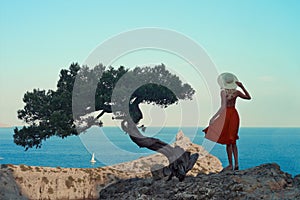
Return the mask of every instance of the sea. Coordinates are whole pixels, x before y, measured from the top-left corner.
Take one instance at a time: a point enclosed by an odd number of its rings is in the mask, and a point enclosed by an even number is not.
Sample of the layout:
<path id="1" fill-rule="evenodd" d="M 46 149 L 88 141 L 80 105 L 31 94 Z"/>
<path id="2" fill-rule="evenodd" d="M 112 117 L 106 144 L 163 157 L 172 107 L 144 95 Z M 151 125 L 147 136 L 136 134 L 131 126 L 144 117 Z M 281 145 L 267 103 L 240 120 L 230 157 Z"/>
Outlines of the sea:
<path id="1" fill-rule="evenodd" d="M 152 151 L 144 148 L 140 148 L 130 140 L 129 135 L 127 134 L 118 127 L 93 127 L 79 136 L 70 136 L 64 139 L 54 136 L 43 142 L 41 148 L 32 148 L 26 151 L 23 147 L 16 145 L 13 140 L 14 128 L 0 128 L 0 164 L 13 164 L 17 165 L 22 164 L 34 166 L 62 167 L 81 168 L 93 168 L 116 164 L 129 161 L 155 153 Z M 279 164 L 282 170 L 294 176 L 300 173 L 300 128 L 254 128 L 240 127 L 239 134 L 240 139 L 237 141 L 240 167 L 241 170 L 257 166 L 266 163 L 275 163 Z M 221 161 L 223 166 L 227 166 L 228 164 L 225 146 L 211 142 L 205 139 L 202 131 L 203 127 L 148 127 L 144 134 L 151 137 L 155 137 L 167 143 L 173 143 L 178 132 L 182 130 L 187 137 L 194 143 L 201 145 L 211 154 L 217 157 Z M 97 162 L 91 163 L 90 161 L 93 153 Z"/>

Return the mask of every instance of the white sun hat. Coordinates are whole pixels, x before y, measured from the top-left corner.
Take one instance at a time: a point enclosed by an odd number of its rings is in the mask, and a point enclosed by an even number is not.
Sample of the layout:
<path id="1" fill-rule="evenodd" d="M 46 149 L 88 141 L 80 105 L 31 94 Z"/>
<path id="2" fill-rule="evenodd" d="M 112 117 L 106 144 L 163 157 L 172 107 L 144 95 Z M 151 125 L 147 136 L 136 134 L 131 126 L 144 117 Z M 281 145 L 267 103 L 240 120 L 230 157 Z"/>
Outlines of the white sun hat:
<path id="1" fill-rule="evenodd" d="M 218 83 L 222 89 L 236 89 L 237 87 L 236 81 L 238 81 L 237 77 L 234 74 L 226 72 L 221 74 L 220 74 L 218 78 Z"/>

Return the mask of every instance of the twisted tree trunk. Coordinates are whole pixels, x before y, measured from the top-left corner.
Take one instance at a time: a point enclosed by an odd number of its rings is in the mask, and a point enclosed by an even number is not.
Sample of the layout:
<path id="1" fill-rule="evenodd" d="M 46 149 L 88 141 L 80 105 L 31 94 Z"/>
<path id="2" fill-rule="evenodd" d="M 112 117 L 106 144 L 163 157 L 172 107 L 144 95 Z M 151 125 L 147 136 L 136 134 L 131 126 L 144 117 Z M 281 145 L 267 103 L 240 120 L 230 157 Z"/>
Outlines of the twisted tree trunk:
<path id="1" fill-rule="evenodd" d="M 188 171 L 191 170 L 198 158 L 199 154 L 192 154 L 192 156 L 190 152 L 183 150 L 180 146 L 173 147 L 166 143 L 156 138 L 151 137 L 147 137 L 141 134 L 136 125 L 132 120 L 128 119 L 124 119 L 121 123 L 122 129 L 130 135 L 131 140 L 135 143 L 141 148 L 147 148 L 154 151 L 158 152 L 166 156 L 169 162 L 169 166 L 162 169 L 165 176 L 169 176 L 170 181 L 174 175 L 181 181 L 183 181 Z"/>

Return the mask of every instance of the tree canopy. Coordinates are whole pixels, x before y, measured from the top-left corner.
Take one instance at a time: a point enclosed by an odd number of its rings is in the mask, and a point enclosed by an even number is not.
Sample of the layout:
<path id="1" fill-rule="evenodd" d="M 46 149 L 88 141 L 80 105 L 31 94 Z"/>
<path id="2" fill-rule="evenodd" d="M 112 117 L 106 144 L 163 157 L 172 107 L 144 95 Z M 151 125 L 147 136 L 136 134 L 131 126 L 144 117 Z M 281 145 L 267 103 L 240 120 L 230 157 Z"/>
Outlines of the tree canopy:
<path id="1" fill-rule="evenodd" d="M 56 90 L 48 90 L 36 89 L 26 92 L 23 98 L 24 108 L 18 111 L 18 118 L 28 124 L 20 129 L 15 127 L 14 134 L 14 141 L 17 145 L 21 145 L 26 149 L 34 147 L 41 147 L 43 141 L 53 136 L 57 136 L 62 138 L 73 135 L 77 135 L 94 125 L 102 126 L 101 116 L 106 113 L 112 113 L 115 119 L 124 119 L 130 117 L 136 125 L 144 117 L 139 107 L 141 103 L 160 105 L 158 106 L 166 107 L 175 103 L 180 99 L 184 100 L 191 99 L 195 92 L 190 85 L 182 82 L 179 77 L 169 72 L 163 64 L 152 67 L 137 67 L 132 70 L 127 69 L 121 65 L 119 68 L 106 67 L 101 64 L 90 69 L 86 66 L 81 66 L 74 62 L 69 68 L 61 70 Z M 99 111 L 98 116 L 93 116 L 83 117 L 94 111 Z M 75 85 L 77 88 L 77 93 L 73 92 Z M 79 128 L 80 123 L 84 124 L 83 128 Z M 84 95 L 88 98 L 79 99 Z M 77 109 L 75 115 L 73 108 Z M 74 102 L 77 96 L 78 101 Z M 139 86 L 135 88 L 138 82 Z M 113 94 L 116 94 L 114 98 Z"/>

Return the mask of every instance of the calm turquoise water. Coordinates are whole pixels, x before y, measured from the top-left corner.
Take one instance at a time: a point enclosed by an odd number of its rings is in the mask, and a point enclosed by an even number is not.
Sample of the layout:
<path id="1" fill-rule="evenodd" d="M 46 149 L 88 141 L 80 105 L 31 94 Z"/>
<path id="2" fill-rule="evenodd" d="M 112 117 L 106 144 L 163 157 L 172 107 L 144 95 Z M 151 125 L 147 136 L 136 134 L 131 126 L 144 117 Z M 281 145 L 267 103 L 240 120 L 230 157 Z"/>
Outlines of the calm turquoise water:
<path id="1" fill-rule="evenodd" d="M 122 131 L 117 127 L 105 127 L 101 128 L 95 127 L 79 137 L 74 136 L 63 139 L 54 137 L 44 142 L 42 148 L 38 149 L 33 148 L 26 151 L 21 147 L 13 144 L 13 128 L 0 128 L 0 164 L 23 164 L 36 166 L 67 167 L 77 167 L 81 168 L 92 167 L 96 167 L 114 164 L 121 162 L 128 161 L 153 153 L 153 152 L 147 149 L 142 149 L 130 140 L 129 136 Z M 240 168 L 243 169 L 266 163 L 276 162 L 280 165 L 282 170 L 293 175 L 300 174 L 300 128 L 240 128 L 238 144 L 239 154 Z M 174 141 L 179 128 L 168 127 L 163 129 L 153 128 L 148 128 L 145 135 L 153 136 L 159 138 L 164 141 L 170 143 Z M 195 143 L 202 145 L 204 140 L 204 134 L 201 132 L 202 128 L 182 128 L 184 133 Z M 210 153 L 216 156 L 220 159 L 224 166 L 228 165 L 225 150 L 225 146 L 217 144 L 213 146 Z M 90 164 L 91 152 L 95 153 L 97 161 L 94 165 Z"/>

